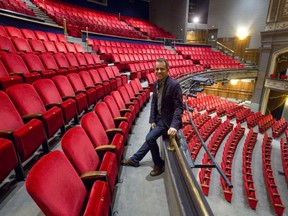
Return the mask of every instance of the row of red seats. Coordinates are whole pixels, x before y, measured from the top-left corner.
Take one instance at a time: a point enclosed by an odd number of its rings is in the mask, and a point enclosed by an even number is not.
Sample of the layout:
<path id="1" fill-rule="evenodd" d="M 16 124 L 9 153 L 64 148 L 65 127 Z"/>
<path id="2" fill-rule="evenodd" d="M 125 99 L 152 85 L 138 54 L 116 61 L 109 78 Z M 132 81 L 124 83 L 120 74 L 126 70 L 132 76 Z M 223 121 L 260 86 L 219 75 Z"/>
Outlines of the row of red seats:
<path id="1" fill-rule="evenodd" d="M 31 39 L 36 40 L 56 42 L 60 42 L 64 43 L 67 42 L 66 37 L 62 34 L 50 32 L 45 32 L 38 30 L 34 30 L 23 28 L 19 28 L 12 26 L 1 26 L 0 24 L 0 36 L 2 36 L 10 38 L 23 38 L 29 40 Z"/>
<path id="2" fill-rule="evenodd" d="M 258 112 L 252 114 L 248 116 L 247 116 L 246 120 L 248 128 L 253 128 L 256 124 L 257 126 L 258 121 L 262 118 L 263 114 L 262 116 L 261 112 L 258 111 Z"/>
<path id="3" fill-rule="evenodd" d="M 36 39 L 32 39 L 28 40 L 24 38 L 13 38 L 9 39 L 8 37 L 0 36 L 0 51 L 3 52 L 16 53 L 23 54 L 27 53 L 34 54 L 39 54 L 48 52 L 49 53 L 59 53 L 57 52 L 64 53 L 84 53 L 84 50 L 81 44 L 77 44 L 65 42 L 58 42 L 44 41 Z"/>
<path id="4" fill-rule="evenodd" d="M 21 55 L 9 53 L 2 53 L 0 60 L 0 83 L 1 89 L 5 89 L 9 86 L 15 84 L 23 82 L 30 83 L 41 78 L 51 78 L 56 75 L 66 75 L 69 73 L 73 73 L 96 68 L 102 67 L 103 65 L 100 61 L 98 56 L 95 54 L 83 53 L 85 54 L 77 53 L 76 54 L 70 53 L 65 54 L 61 53 L 52 54 L 48 53 L 44 53 L 39 55 L 31 54 L 25 54 Z M 108 81 L 110 77 L 121 77 L 122 79 L 127 81 L 127 77 L 121 75 L 117 67 L 112 67 L 114 76 L 112 73 L 101 73 L 100 75 L 104 80 Z M 95 85 L 99 80 L 94 80 Z"/>
<path id="5" fill-rule="evenodd" d="M 243 136 L 245 131 L 245 129 L 241 127 L 242 126 L 238 123 L 234 128 L 227 140 L 224 147 L 222 158 L 221 167 L 229 181 L 232 183 L 232 167 L 234 155 L 240 140 Z M 225 199 L 229 202 L 231 202 L 233 193 L 232 188 L 227 186 L 223 178 L 220 178 L 220 180 L 224 195 Z"/>
<path id="6" fill-rule="evenodd" d="M 221 118 L 220 120 L 216 114 L 214 117 L 205 122 L 201 128 L 199 128 L 199 134 L 200 134 L 203 141 L 206 141 L 208 138 L 215 130 L 221 123 Z M 194 160 L 195 160 L 202 146 L 202 145 L 198 139 L 199 138 L 195 135 L 194 135 L 188 144 L 188 147 L 191 154 L 191 158 Z"/>
<path id="7" fill-rule="evenodd" d="M 271 162 L 271 151 L 272 145 L 271 147 L 272 142 L 272 138 L 268 137 L 267 133 L 265 133 L 263 138 L 262 145 L 262 163 L 264 175 L 264 178 L 269 196 L 270 197 L 270 201 L 277 215 L 282 215 L 285 209 L 285 207 L 282 202 L 281 197 L 278 191 L 276 181 L 275 183 Z"/>
<path id="8" fill-rule="evenodd" d="M 24 2 L 20 0 L 1 0 L 0 4 L 0 8 L 11 11 L 15 11 L 15 12 L 31 16 L 35 17 L 35 12 L 34 14 L 33 10 L 29 9 L 25 2 Z"/>
<path id="9" fill-rule="evenodd" d="M 243 179 L 244 189 L 247 201 L 249 205 L 252 209 L 256 209 L 256 208 L 258 201 L 256 197 L 256 195 L 253 177 L 252 170 L 252 160 L 253 150 L 255 145 L 257 141 L 257 135 L 259 135 L 252 130 L 254 129 L 250 129 L 246 137 L 242 153 L 242 169 Z"/>
<path id="10" fill-rule="evenodd" d="M 239 105 L 235 104 L 234 106 L 228 109 L 227 108 L 226 114 L 227 118 L 231 119 L 235 118 L 235 114 L 238 112 L 239 112 L 244 109 L 244 106 L 243 105 Z"/>
<path id="11" fill-rule="evenodd" d="M 62 214 L 63 210 L 70 215 L 79 214 L 85 209 L 84 215 L 91 215 L 91 212 L 97 211 L 97 215 L 108 215 L 116 181 L 119 167 L 126 141 L 133 122 L 133 112 L 135 115 L 140 111 L 136 109 L 144 105 L 150 97 L 150 92 L 142 88 L 141 83 L 139 88 L 137 81 L 133 80 L 128 84 L 120 87 L 118 91 L 112 91 L 110 95 L 106 96 L 103 101 L 96 104 L 93 111 L 85 114 L 81 119 L 80 126 L 73 127 L 66 132 L 62 138 L 61 144 L 64 154 L 57 150 L 40 159 L 32 168 L 27 179 L 26 186 L 28 192 L 45 214 L 51 213 L 57 215 Z M 51 190 L 59 190 L 55 186 L 56 184 L 67 188 L 61 193 L 57 193 L 56 197 L 50 198 Z M 41 194 L 38 192 L 44 183 L 47 190 L 41 190 Z M 76 188 L 78 193 L 81 191 L 82 196 L 74 196 Z M 55 177 L 53 174 L 58 172 L 62 170 L 60 176 Z M 75 201 L 79 205 L 71 207 Z M 97 205 L 91 205 L 95 202 L 101 202 Z M 130 90 L 133 91 L 133 95 L 128 94 Z M 71 195 L 73 192 L 73 199 L 68 199 Z M 44 169 L 47 174 L 41 175 Z M 139 89 L 134 93 L 133 88 Z M 54 207 L 60 204 L 61 208 Z M 53 164 L 48 162 L 53 159 Z M 67 175 L 70 180 L 65 180 Z M 44 182 L 49 181 L 49 186 Z M 79 187 L 84 183 L 85 187 Z M 85 199 L 89 199 L 86 205 Z M 123 105 L 118 107 L 118 103 Z M 56 204 L 51 206 L 51 202 Z M 143 103 L 140 102 L 143 98 Z"/>
<path id="12" fill-rule="evenodd" d="M 288 124 L 284 118 L 282 117 L 280 120 L 275 122 L 272 126 L 272 134 L 273 138 L 277 138 L 279 136 L 287 129 L 288 125 Z"/>
<path id="13" fill-rule="evenodd" d="M 216 108 L 216 111 L 217 115 L 222 116 L 226 114 L 226 110 L 230 109 L 230 108 L 234 107 L 234 103 L 232 102 L 227 101 L 229 100 L 224 100 L 223 102 L 219 104 Z"/>
<path id="14" fill-rule="evenodd" d="M 214 156 L 214 159 L 222 142 L 228 133 L 232 130 L 233 126 L 230 122 L 228 118 L 227 120 L 220 124 L 213 134 L 207 146 L 213 158 Z M 201 187 L 204 194 L 204 195 L 208 196 L 210 187 L 210 181 L 205 183 L 205 185 L 203 188 L 202 185 L 205 182 L 201 182 L 201 179 L 204 179 L 199 176 Z M 212 164 L 212 162 L 209 157 L 207 153 L 205 152 L 203 156 L 202 163 L 203 164 Z M 211 168 L 201 168 L 201 174 L 205 176 L 209 176 L 210 179 L 211 173 Z M 231 169 L 229 172 L 230 172 L 231 175 Z M 226 175 L 228 174 L 226 173 L 225 173 Z"/>
<path id="15" fill-rule="evenodd" d="M 287 184 L 288 182 L 288 145 L 286 140 L 286 143 L 282 137 L 280 140 L 280 146 L 281 154 L 283 169 L 285 176 Z"/>
<path id="16" fill-rule="evenodd" d="M 265 116 L 264 116 L 259 120 L 257 124 L 258 124 L 259 132 L 262 133 L 263 133 L 270 127 L 275 123 L 275 119 L 273 118 L 272 114 L 270 114 Z"/>
<path id="17" fill-rule="evenodd" d="M 238 111 L 240 112 L 235 113 L 236 122 L 238 123 L 242 123 L 242 122 L 246 121 L 246 119 L 252 112 L 250 108 L 243 108 L 245 109 Z"/>

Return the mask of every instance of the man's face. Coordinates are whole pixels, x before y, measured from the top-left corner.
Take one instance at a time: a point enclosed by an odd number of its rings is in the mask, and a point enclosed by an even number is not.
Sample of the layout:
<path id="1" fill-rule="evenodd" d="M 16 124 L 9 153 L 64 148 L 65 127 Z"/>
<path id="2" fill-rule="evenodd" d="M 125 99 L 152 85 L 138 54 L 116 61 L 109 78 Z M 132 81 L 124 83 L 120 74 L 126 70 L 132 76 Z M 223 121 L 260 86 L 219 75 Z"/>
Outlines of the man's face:
<path id="1" fill-rule="evenodd" d="M 155 70 L 156 76 L 158 79 L 158 80 L 162 80 L 168 76 L 168 68 L 166 68 L 166 66 L 165 62 L 156 62 L 155 66 Z"/>

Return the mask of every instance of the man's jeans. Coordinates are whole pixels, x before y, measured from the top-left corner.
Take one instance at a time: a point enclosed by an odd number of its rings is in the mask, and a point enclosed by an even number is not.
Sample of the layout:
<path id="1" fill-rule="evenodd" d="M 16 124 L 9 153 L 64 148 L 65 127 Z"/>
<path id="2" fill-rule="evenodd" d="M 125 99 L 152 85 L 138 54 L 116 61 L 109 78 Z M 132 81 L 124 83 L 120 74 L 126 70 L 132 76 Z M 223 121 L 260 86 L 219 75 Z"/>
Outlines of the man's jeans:
<path id="1" fill-rule="evenodd" d="M 156 127 L 150 130 L 146 137 L 146 139 L 145 141 L 137 152 L 130 158 L 133 162 L 138 163 L 143 159 L 150 149 L 151 152 L 153 161 L 155 166 L 160 166 L 161 168 L 164 164 L 164 162 L 160 156 L 159 148 L 157 143 L 156 140 L 163 134 L 167 133 L 168 130 L 161 118 L 156 123 Z"/>

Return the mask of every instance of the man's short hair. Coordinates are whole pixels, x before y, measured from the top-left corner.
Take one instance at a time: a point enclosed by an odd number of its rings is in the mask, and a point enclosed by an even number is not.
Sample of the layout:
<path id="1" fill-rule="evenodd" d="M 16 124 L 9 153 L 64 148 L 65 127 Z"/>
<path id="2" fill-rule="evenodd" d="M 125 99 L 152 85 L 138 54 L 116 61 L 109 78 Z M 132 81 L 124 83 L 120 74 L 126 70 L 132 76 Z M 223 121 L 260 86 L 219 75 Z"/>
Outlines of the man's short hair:
<path id="1" fill-rule="evenodd" d="M 158 62 L 164 62 L 167 69 L 169 68 L 169 66 L 168 61 L 164 58 L 159 58 L 155 61 Z"/>

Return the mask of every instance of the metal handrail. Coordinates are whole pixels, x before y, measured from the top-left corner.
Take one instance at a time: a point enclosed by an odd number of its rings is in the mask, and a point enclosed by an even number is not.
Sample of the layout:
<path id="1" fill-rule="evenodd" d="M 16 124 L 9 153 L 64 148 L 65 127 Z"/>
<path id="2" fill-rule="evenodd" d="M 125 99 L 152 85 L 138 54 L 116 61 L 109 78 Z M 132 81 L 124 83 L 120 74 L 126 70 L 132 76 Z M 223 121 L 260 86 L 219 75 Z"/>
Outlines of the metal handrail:
<path id="1" fill-rule="evenodd" d="M 216 42 L 217 44 L 226 49 L 233 53 L 235 53 L 235 51 L 227 47 L 221 43 L 217 41 Z"/>
<path id="2" fill-rule="evenodd" d="M 169 136 L 170 144 L 168 147 L 168 150 L 173 151 L 175 151 L 177 159 L 178 159 L 179 163 L 185 177 L 188 184 L 188 186 L 193 195 L 194 196 L 198 206 L 199 206 L 200 211 L 203 216 L 208 216 L 210 215 L 208 210 L 207 210 L 206 206 L 203 201 L 196 186 L 193 181 L 190 174 L 189 175 L 189 170 L 188 170 L 184 160 L 182 156 L 176 140 L 175 137 L 176 136 Z"/>

